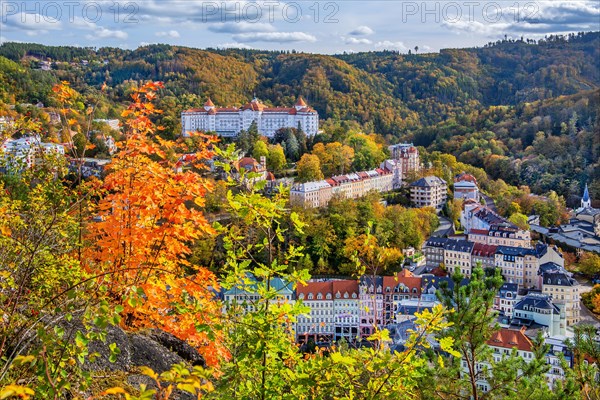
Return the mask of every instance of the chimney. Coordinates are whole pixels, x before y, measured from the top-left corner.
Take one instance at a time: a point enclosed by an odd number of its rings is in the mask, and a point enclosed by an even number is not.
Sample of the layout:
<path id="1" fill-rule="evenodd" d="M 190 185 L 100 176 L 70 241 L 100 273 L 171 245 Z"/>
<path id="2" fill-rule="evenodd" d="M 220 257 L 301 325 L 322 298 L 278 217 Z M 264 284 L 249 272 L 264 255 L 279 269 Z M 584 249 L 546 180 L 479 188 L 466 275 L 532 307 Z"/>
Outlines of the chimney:
<path id="1" fill-rule="evenodd" d="M 261 156 L 260 159 L 260 163 L 264 170 L 268 169 L 266 167 L 266 158 L 265 156 Z"/>

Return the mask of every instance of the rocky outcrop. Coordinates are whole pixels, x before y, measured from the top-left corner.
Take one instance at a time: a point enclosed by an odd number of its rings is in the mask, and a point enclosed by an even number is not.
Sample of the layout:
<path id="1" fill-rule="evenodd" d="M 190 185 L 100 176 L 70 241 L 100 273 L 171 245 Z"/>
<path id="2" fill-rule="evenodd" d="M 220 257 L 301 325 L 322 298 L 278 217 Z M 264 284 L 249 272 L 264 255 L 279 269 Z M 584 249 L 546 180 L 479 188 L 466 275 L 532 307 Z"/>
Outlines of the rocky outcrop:
<path id="1" fill-rule="evenodd" d="M 119 327 L 110 326 L 107 330 L 106 342 L 91 342 L 89 348 L 90 353 L 96 352 L 101 355 L 93 362 L 87 364 L 85 368 L 89 370 L 131 371 L 140 366 L 146 366 L 159 373 L 169 370 L 172 365 L 183 362 L 193 365 L 204 365 L 204 361 L 196 350 L 183 341 L 164 331 L 155 330 L 133 333 L 127 333 Z M 121 352 L 114 363 L 109 361 L 110 353 L 109 347 L 110 343 L 115 343 Z"/>

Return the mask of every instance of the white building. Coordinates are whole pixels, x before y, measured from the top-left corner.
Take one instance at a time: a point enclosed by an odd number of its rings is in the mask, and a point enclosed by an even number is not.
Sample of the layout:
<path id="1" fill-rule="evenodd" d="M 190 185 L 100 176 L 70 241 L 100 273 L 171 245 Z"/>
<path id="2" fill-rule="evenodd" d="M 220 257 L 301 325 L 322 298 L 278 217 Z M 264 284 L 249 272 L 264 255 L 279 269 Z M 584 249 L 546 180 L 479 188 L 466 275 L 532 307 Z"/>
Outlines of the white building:
<path id="1" fill-rule="evenodd" d="M 301 183 L 293 185 L 290 191 L 290 203 L 294 205 L 299 205 L 306 208 L 321 207 L 326 206 L 333 196 L 338 196 L 344 198 L 359 198 L 364 196 L 373 191 L 381 193 L 391 191 L 400 184 L 396 181 L 399 176 L 400 165 L 393 160 L 388 160 L 381 165 L 382 168 L 343 175 L 334 176 L 324 180 Z M 393 161 L 389 163 L 387 161 Z"/>
<path id="2" fill-rule="evenodd" d="M 406 179 L 406 174 L 411 173 L 418 172 L 421 167 L 420 159 L 418 149 L 411 143 L 402 143 L 394 145 L 388 147 L 393 159 L 397 161 L 401 164 L 401 168 L 402 180 Z"/>
<path id="3" fill-rule="evenodd" d="M 569 273 L 565 272 L 547 273 L 542 273 L 542 292 L 550 296 L 553 302 L 558 305 L 563 305 L 565 310 L 567 323 L 568 326 L 574 325 L 580 321 L 580 290 L 578 282 L 571 277 Z"/>
<path id="4" fill-rule="evenodd" d="M 477 185 L 472 182 L 466 181 L 460 181 L 454 183 L 454 199 L 472 199 L 478 201 L 479 197 L 479 191 Z"/>
<path id="5" fill-rule="evenodd" d="M 550 336 L 565 335 L 566 331 L 566 315 L 563 309 L 552 302 L 550 296 L 540 293 L 529 293 L 514 304 L 512 315 L 512 325 L 518 325 L 529 326 L 533 323 L 545 326 L 544 330 L 546 334 Z"/>
<path id="6" fill-rule="evenodd" d="M 299 124 L 308 137 L 318 134 L 319 122 L 318 113 L 306 103 L 300 96 L 294 107 L 267 107 L 255 98 L 250 102 L 239 108 L 217 108 L 209 98 L 202 108 L 190 109 L 182 112 L 182 135 L 187 136 L 191 132 L 215 132 L 221 136 L 234 137 L 238 135 L 241 130 L 248 130 L 253 122 L 256 122 L 259 134 L 269 137 L 273 137 L 278 129 L 285 128 L 297 128 Z"/>
<path id="7" fill-rule="evenodd" d="M 475 201 L 479 201 L 479 191 L 476 178 L 472 175 L 464 172 L 454 177 L 454 198 L 457 199 L 465 199 L 463 200 L 471 199 Z"/>
<path id="8" fill-rule="evenodd" d="M 300 341 L 307 341 L 312 337 L 315 341 L 324 340 L 335 340 L 344 339 L 349 342 L 355 341 L 359 335 L 358 329 L 359 323 L 359 297 L 358 282 L 351 280 L 331 280 L 329 281 L 315 281 L 307 282 L 307 285 L 299 285 L 296 290 L 298 301 L 309 308 L 309 312 L 298 316 L 297 320 L 296 333 Z"/>
<path id="9" fill-rule="evenodd" d="M 435 209 L 439 212 L 447 201 L 447 183 L 442 179 L 435 176 L 427 176 L 416 181 L 410 184 L 410 194 L 411 202 L 417 207 L 431 207 Z"/>
<path id="10" fill-rule="evenodd" d="M 227 290 L 222 293 L 223 301 L 223 312 L 231 307 L 238 308 L 246 312 L 252 312 L 257 310 L 265 300 L 260 294 L 259 284 L 254 276 L 248 276 L 246 280 L 238 285 Z M 277 303 L 282 304 L 286 303 L 293 304 L 295 301 L 294 285 L 279 278 L 272 278 L 269 286 L 277 292 Z"/>
<path id="11" fill-rule="evenodd" d="M 56 144 L 43 142 L 39 136 L 28 136 L 18 139 L 9 139 L 4 142 L 0 148 L 0 168 L 6 169 L 21 170 L 30 168 L 45 157 L 60 156 L 64 156 L 65 152 L 64 146 Z"/>

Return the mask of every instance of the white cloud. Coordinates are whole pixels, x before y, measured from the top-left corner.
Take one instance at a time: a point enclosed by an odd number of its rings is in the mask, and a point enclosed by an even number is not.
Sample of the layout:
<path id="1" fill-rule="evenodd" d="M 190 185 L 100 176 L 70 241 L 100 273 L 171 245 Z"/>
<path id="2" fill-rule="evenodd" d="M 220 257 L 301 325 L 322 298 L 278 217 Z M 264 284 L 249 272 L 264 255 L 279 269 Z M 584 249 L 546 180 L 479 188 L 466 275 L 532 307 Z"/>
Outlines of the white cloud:
<path id="1" fill-rule="evenodd" d="M 346 37 L 347 38 L 342 37 L 342 39 L 344 39 L 346 44 L 364 44 L 369 45 L 367 44 L 372 44 L 372 41 L 368 39 L 364 38 Z"/>
<path id="2" fill-rule="evenodd" d="M 512 6 L 507 6 L 501 9 L 494 8 L 485 15 L 483 21 L 470 21 L 463 19 L 456 21 L 443 21 L 441 26 L 455 33 L 465 33 L 479 35 L 490 38 L 497 38 L 506 35 L 515 37 L 521 35 L 534 36 L 556 33 L 564 33 L 576 31 L 597 30 L 600 17 L 600 3 L 588 1 L 541 1 L 528 3 L 517 10 Z"/>
<path id="3" fill-rule="evenodd" d="M 90 40 L 103 39 L 117 39 L 124 40 L 128 38 L 128 34 L 126 32 L 119 30 L 112 30 L 99 26 L 97 26 L 93 32 L 93 33 L 86 35 L 86 39 Z"/>
<path id="4" fill-rule="evenodd" d="M 244 43 L 251 42 L 276 42 L 280 43 L 301 42 L 316 42 L 316 37 L 302 32 L 257 32 L 253 33 L 241 33 L 232 36 L 235 41 Z"/>
<path id="5" fill-rule="evenodd" d="M 3 16 L 2 26 L 10 30 L 17 30 L 33 32 L 47 32 L 51 30 L 58 30 L 62 28 L 62 24 L 60 20 L 45 15 L 25 13 L 16 13 L 11 15 Z"/>
<path id="6" fill-rule="evenodd" d="M 225 43 L 217 45 L 216 47 L 222 49 L 234 48 L 245 49 L 253 49 L 253 47 L 243 43 L 232 42 L 230 43 Z"/>
<path id="7" fill-rule="evenodd" d="M 156 32 L 156 36 L 159 37 L 178 38 L 180 37 L 180 35 L 178 31 L 174 30 L 169 30 L 171 31 L 164 31 Z"/>
<path id="8" fill-rule="evenodd" d="M 374 30 L 367 26 L 362 25 L 364 26 L 359 26 L 350 32 L 349 33 L 350 35 L 357 36 L 370 35 L 374 33 Z"/>
<path id="9" fill-rule="evenodd" d="M 219 33 L 233 33 L 231 34 L 254 32 L 272 32 L 276 30 L 273 25 L 266 23 L 252 23 L 244 21 L 236 22 L 218 23 L 209 25 L 208 30 Z"/>
<path id="10" fill-rule="evenodd" d="M 383 41 L 380 41 L 374 44 L 375 48 L 380 49 L 387 50 L 391 50 L 406 51 L 407 49 L 403 42 L 398 41 L 396 42 L 395 42 L 387 40 Z"/>

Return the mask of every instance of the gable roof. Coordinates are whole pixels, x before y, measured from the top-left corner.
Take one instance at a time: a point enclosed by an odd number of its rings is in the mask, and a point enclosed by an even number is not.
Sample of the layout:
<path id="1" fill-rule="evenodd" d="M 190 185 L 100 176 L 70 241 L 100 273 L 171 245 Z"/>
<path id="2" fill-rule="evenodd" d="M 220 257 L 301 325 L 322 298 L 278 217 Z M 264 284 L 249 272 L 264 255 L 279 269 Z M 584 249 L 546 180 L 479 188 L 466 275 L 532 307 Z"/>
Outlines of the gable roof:
<path id="1" fill-rule="evenodd" d="M 429 176 L 422 178 L 410 184 L 411 187 L 435 187 L 439 186 L 446 185 L 446 182 L 442 179 L 436 176 Z"/>
<path id="2" fill-rule="evenodd" d="M 500 330 L 493 334 L 491 338 L 487 342 L 488 345 L 496 347 L 503 347 L 501 348 L 511 349 L 515 348 L 521 351 L 525 351 L 532 352 L 532 343 L 530 339 L 524 334 L 523 330 L 514 330 L 505 328 L 501 328 Z"/>

